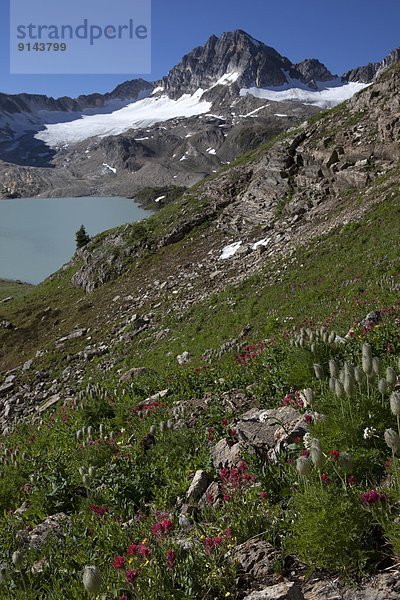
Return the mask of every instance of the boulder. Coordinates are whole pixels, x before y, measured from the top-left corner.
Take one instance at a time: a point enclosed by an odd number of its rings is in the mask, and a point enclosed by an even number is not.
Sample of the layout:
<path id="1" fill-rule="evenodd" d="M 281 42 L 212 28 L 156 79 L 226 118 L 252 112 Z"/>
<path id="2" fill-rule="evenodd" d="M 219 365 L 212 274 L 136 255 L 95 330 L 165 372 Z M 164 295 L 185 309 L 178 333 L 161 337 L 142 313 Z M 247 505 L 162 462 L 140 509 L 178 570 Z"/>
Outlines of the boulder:
<path id="1" fill-rule="evenodd" d="M 276 561 L 281 559 L 281 553 L 269 543 L 259 539 L 251 539 L 236 547 L 234 557 L 242 572 L 253 581 L 256 580 L 264 580 L 274 575 L 274 566 Z"/>
<path id="2" fill-rule="evenodd" d="M 306 600 L 298 584 L 291 582 L 288 583 L 282 582 L 259 591 L 255 591 L 244 597 L 244 600 Z"/>
<path id="3" fill-rule="evenodd" d="M 230 446 L 226 440 L 222 438 L 215 446 L 211 448 L 211 453 L 213 465 L 215 469 L 219 469 L 225 467 L 232 467 L 238 464 L 242 459 L 241 447 L 239 443 Z"/>
<path id="4" fill-rule="evenodd" d="M 145 367 L 134 367 L 136 368 L 132 368 L 126 372 L 120 377 L 119 382 L 121 384 L 126 382 L 132 379 L 135 379 L 144 374 L 148 372 L 148 369 Z"/>
<path id="5" fill-rule="evenodd" d="M 64 540 L 66 536 L 66 530 L 70 524 L 70 518 L 64 513 L 59 513 L 45 518 L 43 522 L 30 529 L 25 528 L 25 529 L 17 532 L 17 538 L 24 544 L 35 550 L 39 550 L 45 545 L 46 545 L 50 537 L 55 537 L 60 540 Z"/>
<path id="6" fill-rule="evenodd" d="M 266 410 L 252 409 L 243 415 L 235 427 L 239 437 L 240 443 L 246 448 L 265 458 L 275 461 L 278 453 L 288 444 L 292 443 L 295 438 L 299 437 L 303 437 L 308 430 L 308 426 L 303 416 L 295 409 L 289 406 L 279 407 L 279 408 Z"/>
<path id="7" fill-rule="evenodd" d="M 211 481 L 209 474 L 204 470 L 198 470 L 195 474 L 186 495 L 189 502 L 190 501 L 197 502 L 204 493 L 208 487 Z"/>

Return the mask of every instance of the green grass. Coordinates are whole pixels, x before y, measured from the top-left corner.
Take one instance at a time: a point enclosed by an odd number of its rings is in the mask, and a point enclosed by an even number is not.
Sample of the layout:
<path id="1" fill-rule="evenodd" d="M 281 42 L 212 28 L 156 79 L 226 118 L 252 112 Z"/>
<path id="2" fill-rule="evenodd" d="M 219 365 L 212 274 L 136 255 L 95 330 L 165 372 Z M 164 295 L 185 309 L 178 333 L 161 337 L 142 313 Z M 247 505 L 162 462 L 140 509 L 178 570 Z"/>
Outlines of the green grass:
<path id="1" fill-rule="evenodd" d="M 0 302 L 6 298 L 12 297 L 13 298 L 17 298 L 22 296 L 29 292 L 33 287 L 29 284 L 23 283 L 23 282 L 7 280 L 0 280 Z"/>

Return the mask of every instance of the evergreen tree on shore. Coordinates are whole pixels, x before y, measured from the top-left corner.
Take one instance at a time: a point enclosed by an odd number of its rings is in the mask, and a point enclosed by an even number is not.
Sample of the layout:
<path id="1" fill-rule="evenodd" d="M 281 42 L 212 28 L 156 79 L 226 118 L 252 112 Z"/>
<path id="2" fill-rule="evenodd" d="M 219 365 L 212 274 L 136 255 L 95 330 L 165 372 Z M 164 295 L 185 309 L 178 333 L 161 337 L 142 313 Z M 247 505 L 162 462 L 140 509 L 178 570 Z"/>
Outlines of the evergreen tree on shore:
<path id="1" fill-rule="evenodd" d="M 82 224 L 78 231 L 76 233 L 76 248 L 78 249 L 82 248 L 88 244 L 91 238 L 90 237 L 87 233 L 85 228 L 83 224 Z"/>

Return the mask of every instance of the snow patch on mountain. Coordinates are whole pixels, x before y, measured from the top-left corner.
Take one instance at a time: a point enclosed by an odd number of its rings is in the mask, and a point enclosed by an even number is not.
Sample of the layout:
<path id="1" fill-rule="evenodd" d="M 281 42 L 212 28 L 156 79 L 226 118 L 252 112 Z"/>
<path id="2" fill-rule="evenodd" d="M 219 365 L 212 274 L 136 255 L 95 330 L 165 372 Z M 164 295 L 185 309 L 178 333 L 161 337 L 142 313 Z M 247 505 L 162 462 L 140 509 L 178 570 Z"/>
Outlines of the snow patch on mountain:
<path id="1" fill-rule="evenodd" d="M 235 255 L 237 251 L 238 251 L 242 244 L 242 241 L 238 241 L 230 244 L 224 247 L 220 255 L 219 260 L 225 260 L 230 258 Z"/>
<path id="2" fill-rule="evenodd" d="M 349 99 L 356 93 L 365 88 L 369 84 L 351 82 L 351 83 L 344 82 L 339 78 L 325 82 L 317 82 L 317 89 L 313 90 L 299 80 L 292 79 L 285 73 L 287 79 L 287 83 L 281 86 L 265 88 L 261 88 L 253 87 L 240 89 L 240 96 L 245 97 L 249 95 L 262 99 L 278 102 L 296 101 L 326 109 L 336 106 L 344 101 Z"/>
<path id="3" fill-rule="evenodd" d="M 45 125 L 45 129 L 34 136 L 51 147 L 59 147 L 66 143 L 75 144 L 93 137 L 104 137 L 118 135 L 132 129 L 143 129 L 152 126 L 157 123 L 180 117 L 190 117 L 209 112 L 213 103 L 201 100 L 204 90 L 200 89 L 192 95 L 187 94 L 175 101 L 165 95 L 158 97 L 150 97 L 131 104 L 110 114 L 84 115 L 80 118 L 71 122 L 54 124 L 50 123 Z"/>

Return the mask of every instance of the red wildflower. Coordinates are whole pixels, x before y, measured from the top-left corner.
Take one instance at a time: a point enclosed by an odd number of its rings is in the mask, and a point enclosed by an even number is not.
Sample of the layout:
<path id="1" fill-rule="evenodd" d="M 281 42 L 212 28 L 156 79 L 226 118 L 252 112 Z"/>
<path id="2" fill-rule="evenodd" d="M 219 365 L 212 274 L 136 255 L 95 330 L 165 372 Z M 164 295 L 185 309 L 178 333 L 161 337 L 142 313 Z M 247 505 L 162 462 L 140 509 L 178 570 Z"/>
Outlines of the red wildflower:
<path id="1" fill-rule="evenodd" d="M 338 461 L 340 457 L 340 452 L 337 450 L 332 450 L 330 453 L 332 459 L 336 461 Z"/>
<path id="2" fill-rule="evenodd" d="M 215 537 L 209 537 L 204 540 L 204 543 L 205 551 L 209 554 L 216 548 L 220 546 L 222 544 L 223 540 L 221 536 L 217 536 Z"/>
<path id="3" fill-rule="evenodd" d="M 116 570 L 120 570 L 124 568 L 125 564 L 125 558 L 119 555 L 115 557 L 113 562 L 113 566 Z"/>
<path id="4" fill-rule="evenodd" d="M 310 415 L 305 415 L 305 419 L 306 423 L 311 424 L 313 421 L 313 417 Z"/>
<path id="5" fill-rule="evenodd" d="M 99 516 L 104 516 L 107 512 L 108 514 L 109 508 L 107 507 L 103 507 L 95 505 L 90 505 L 89 507 L 89 511 Z"/>
<path id="6" fill-rule="evenodd" d="M 227 418 L 223 418 L 221 421 L 221 425 L 225 426 L 225 427 L 227 426 L 229 422 Z"/>
<path id="7" fill-rule="evenodd" d="M 210 493 L 209 493 L 207 495 L 207 503 L 212 504 L 214 503 L 215 499 L 214 494 Z"/>
<path id="8" fill-rule="evenodd" d="M 169 549 L 167 552 L 166 558 L 167 566 L 172 569 L 173 568 L 176 566 L 176 554 L 174 550 L 173 549 Z"/>
<path id="9" fill-rule="evenodd" d="M 167 534 L 173 527 L 173 523 L 170 519 L 165 519 L 153 525 L 153 526 L 151 531 L 154 536 L 163 535 Z"/>
<path id="10" fill-rule="evenodd" d="M 125 576 L 126 580 L 131 584 L 133 584 L 137 578 L 139 574 L 139 571 L 138 571 L 134 569 L 126 571 Z"/>
<path id="11" fill-rule="evenodd" d="M 262 499 L 263 500 L 267 498 L 267 492 L 263 490 L 264 491 L 261 491 L 259 495 L 260 499 Z"/>
<path id="12" fill-rule="evenodd" d="M 350 475 L 347 480 L 349 485 L 352 486 L 356 484 L 356 480 L 355 476 L 351 475 Z"/>
<path id="13" fill-rule="evenodd" d="M 375 490 L 370 490 L 372 491 L 368 491 L 363 494 L 361 499 L 364 504 L 368 506 L 370 506 L 374 504 L 379 501 L 381 502 L 385 502 L 386 500 L 386 496 L 382 494 L 379 494 L 379 492 Z"/>

